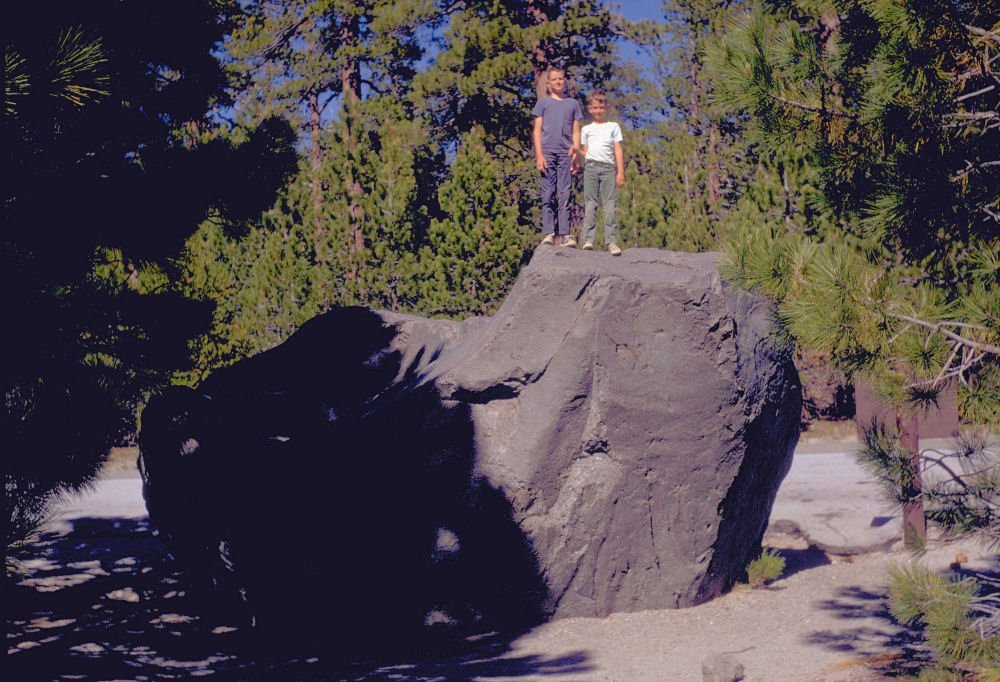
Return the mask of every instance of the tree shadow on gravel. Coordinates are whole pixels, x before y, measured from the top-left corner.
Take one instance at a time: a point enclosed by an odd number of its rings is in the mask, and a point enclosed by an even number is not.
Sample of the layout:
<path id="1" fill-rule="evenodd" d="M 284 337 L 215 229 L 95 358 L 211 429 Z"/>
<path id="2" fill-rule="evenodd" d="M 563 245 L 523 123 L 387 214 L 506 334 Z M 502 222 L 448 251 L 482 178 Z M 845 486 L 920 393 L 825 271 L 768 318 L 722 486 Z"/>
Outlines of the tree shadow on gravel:
<path id="1" fill-rule="evenodd" d="M 550 614 L 551 595 L 529 538 L 515 521 L 511 500 L 476 469 L 476 433 L 469 404 L 442 396 L 432 378 L 449 366 L 443 339 L 432 329 L 401 331 L 371 310 L 338 308 L 309 322 L 281 346 L 218 371 L 196 389 L 173 387 L 150 401 L 143 412 L 139 467 L 150 520 L 77 519 L 67 535 L 42 537 L 28 578 L 15 586 L 10 659 L 32 679 L 56 679 L 74 673 L 89 679 L 134 679 L 211 675 L 233 679 L 454 680 L 583 673 L 589 668 L 585 652 L 562 652 L 550 658 L 508 656 L 512 641 Z"/>
<path id="2" fill-rule="evenodd" d="M 845 658 L 863 665 L 887 678 L 902 677 L 914 674 L 931 662 L 932 651 L 926 646 L 922 633 L 902 625 L 893 619 L 888 608 L 888 595 L 882 591 L 873 591 L 854 586 L 841 589 L 834 598 L 819 601 L 815 603 L 816 608 L 832 612 L 845 621 L 866 621 L 866 623 L 833 631 L 829 630 L 812 631 L 805 635 L 805 641 L 843 654 Z"/>
<path id="3" fill-rule="evenodd" d="M 430 679 L 465 680 L 582 673 L 590 669 L 585 651 L 547 658 L 535 656 L 508 656 L 511 641 L 522 632 L 490 633 L 458 640 L 436 633 L 406 642 L 382 642 L 392 655 L 352 659 L 335 636 L 318 649 L 294 651 L 273 645 L 272 638 L 216 609 L 213 602 L 194 590 L 145 519 L 81 518 L 66 523 L 67 533 L 44 532 L 25 556 L 22 575 L 3 581 L 7 639 L 6 678 L 21 681 L 71 679 L 174 679 L 207 676 L 217 679 L 287 680 L 291 679 L 416 681 Z M 344 630 L 351 628 L 348 614 L 324 613 L 331 623 L 342 621 Z"/>
<path id="4" fill-rule="evenodd" d="M 786 548 L 774 549 L 773 552 L 785 560 L 785 566 L 780 576 L 776 582 L 803 571 L 831 564 L 830 558 L 823 552 L 813 546 L 806 549 L 790 549 Z"/>

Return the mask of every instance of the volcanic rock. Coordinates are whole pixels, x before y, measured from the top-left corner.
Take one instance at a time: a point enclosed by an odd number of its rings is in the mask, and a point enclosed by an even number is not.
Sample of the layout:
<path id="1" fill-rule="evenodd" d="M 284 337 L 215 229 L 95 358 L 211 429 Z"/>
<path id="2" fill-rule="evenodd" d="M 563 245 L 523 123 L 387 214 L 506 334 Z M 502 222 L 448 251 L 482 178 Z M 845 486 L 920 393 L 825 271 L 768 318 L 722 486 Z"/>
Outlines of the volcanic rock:
<path id="1" fill-rule="evenodd" d="M 335 309 L 308 322 L 283 345 L 215 373 L 197 389 L 175 389 L 150 402 L 143 416 L 141 467 L 149 512 L 179 560 L 255 614 L 347 613 L 358 633 L 417 626 L 442 628 L 689 606 L 714 598 L 739 578 L 758 551 L 778 486 L 789 468 L 798 433 L 802 394 L 789 351 L 772 332 L 772 310 L 763 299 L 722 285 L 714 255 L 631 248 L 622 255 L 540 247 L 495 316 L 452 322 L 357 308 Z"/>

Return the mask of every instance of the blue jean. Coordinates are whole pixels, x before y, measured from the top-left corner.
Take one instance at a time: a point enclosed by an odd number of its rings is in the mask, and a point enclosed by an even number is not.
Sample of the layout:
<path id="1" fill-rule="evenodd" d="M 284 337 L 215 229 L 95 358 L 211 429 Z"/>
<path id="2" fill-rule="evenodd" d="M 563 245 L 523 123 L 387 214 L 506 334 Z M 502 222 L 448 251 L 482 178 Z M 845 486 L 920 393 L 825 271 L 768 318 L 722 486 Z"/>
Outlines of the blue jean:
<path id="1" fill-rule="evenodd" d="M 596 234 L 596 214 L 599 198 L 604 210 L 604 231 L 606 244 L 617 242 L 616 202 L 617 196 L 616 169 L 614 165 L 591 161 L 586 164 L 584 171 L 584 183 L 585 215 L 583 225 L 583 239 L 585 243 L 594 241 Z"/>
<path id="2" fill-rule="evenodd" d="M 547 168 L 546 172 L 542 176 L 542 227 L 545 234 L 552 234 L 555 228 L 554 223 L 553 199 L 558 198 L 558 235 L 566 235 L 570 234 L 569 215 L 571 184 L 571 174 L 570 159 L 565 150 L 558 152 L 544 152 Z"/>

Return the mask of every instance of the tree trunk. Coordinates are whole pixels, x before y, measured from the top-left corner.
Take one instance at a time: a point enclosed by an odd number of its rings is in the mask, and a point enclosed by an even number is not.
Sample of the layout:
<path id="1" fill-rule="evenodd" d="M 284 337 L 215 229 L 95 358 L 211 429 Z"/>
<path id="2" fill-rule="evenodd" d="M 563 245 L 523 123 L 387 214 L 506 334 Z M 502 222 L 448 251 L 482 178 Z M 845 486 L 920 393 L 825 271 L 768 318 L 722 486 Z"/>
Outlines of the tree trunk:
<path id="1" fill-rule="evenodd" d="M 322 159 L 320 142 L 321 128 L 321 111 L 318 92 L 311 92 L 308 99 L 310 146 L 309 154 L 312 177 L 310 183 L 315 224 L 314 231 L 318 241 L 324 234 L 322 215 L 322 208 L 324 201 L 322 194 L 322 184 L 319 175 Z"/>
<path id="2" fill-rule="evenodd" d="M 531 56 L 534 68 L 536 101 L 548 96 L 547 82 L 549 69 L 552 65 L 550 55 L 539 42 L 531 47 Z M 530 26 L 537 26 L 553 19 L 546 5 L 552 4 L 541 0 L 528 0 L 525 4 L 524 11 L 530 22 Z"/>
<path id="3" fill-rule="evenodd" d="M 781 169 L 782 186 L 784 191 L 784 220 L 787 228 L 792 231 L 793 225 L 793 219 L 792 221 L 793 209 L 790 185 L 788 178 L 787 166 L 783 163 L 780 165 Z"/>
<path id="4" fill-rule="evenodd" d="M 709 124 L 709 137 L 708 152 L 707 156 L 709 160 L 708 185 L 708 199 L 710 204 L 714 210 L 722 195 L 721 188 L 721 170 L 718 161 L 718 149 L 720 141 L 720 132 L 717 124 L 714 121 Z"/>
<path id="5" fill-rule="evenodd" d="M 699 79 L 700 65 L 698 61 L 696 40 L 694 31 L 689 31 L 688 74 L 690 88 L 688 102 L 688 123 L 691 134 L 694 138 L 694 145 L 691 152 L 690 159 L 691 172 L 695 172 L 702 167 L 703 159 L 702 149 L 703 143 L 701 139 L 702 131 L 702 113 L 700 92 L 701 86 Z M 688 189 L 689 199 L 695 199 L 698 188 L 685 182 Z"/>
<path id="6" fill-rule="evenodd" d="M 361 76 L 358 56 L 348 56 L 341 67 L 341 87 L 344 109 L 345 135 L 349 154 L 352 160 L 346 166 L 345 180 L 348 196 L 348 213 L 351 227 L 350 232 L 350 249 L 352 253 L 360 251 L 364 245 L 363 227 L 364 214 L 360 198 L 363 192 L 353 160 L 359 149 L 356 126 L 354 118 L 356 107 L 360 102 Z M 341 33 L 341 45 L 352 46 L 357 43 L 359 31 L 358 19 L 354 17 L 345 21 Z"/>
<path id="7" fill-rule="evenodd" d="M 536 65 L 535 70 L 535 81 L 536 101 L 548 96 L 548 90 L 547 83 L 549 68 L 547 63 L 542 67 Z"/>
<path id="8" fill-rule="evenodd" d="M 920 475 L 919 425 L 916 414 L 905 414 L 897 407 L 896 416 L 900 445 L 909 453 L 910 477 L 910 484 L 903 489 L 908 499 L 903 503 L 903 513 L 902 526 L 904 545 L 907 549 L 922 549 L 926 542 L 926 523 L 922 495 L 922 483 Z"/>

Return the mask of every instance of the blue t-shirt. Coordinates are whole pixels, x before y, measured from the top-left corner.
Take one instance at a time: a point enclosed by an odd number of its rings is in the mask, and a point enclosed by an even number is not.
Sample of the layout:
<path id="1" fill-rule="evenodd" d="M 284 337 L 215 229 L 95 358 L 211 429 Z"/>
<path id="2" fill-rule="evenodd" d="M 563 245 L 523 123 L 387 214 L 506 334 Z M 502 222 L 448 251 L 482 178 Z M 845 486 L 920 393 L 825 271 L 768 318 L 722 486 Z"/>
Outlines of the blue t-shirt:
<path id="1" fill-rule="evenodd" d="M 583 119 L 580 103 L 576 100 L 571 98 L 557 99 L 550 97 L 544 97 L 537 102 L 532 113 L 535 118 L 539 117 L 543 118 L 541 140 L 543 153 L 554 152 L 567 152 L 572 145 L 573 122 Z"/>

